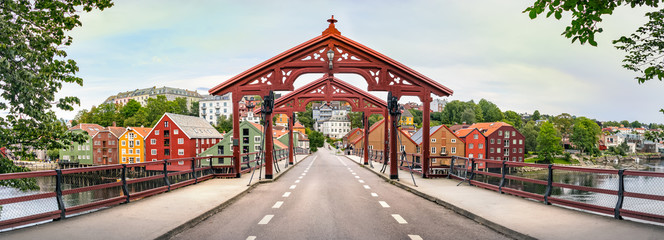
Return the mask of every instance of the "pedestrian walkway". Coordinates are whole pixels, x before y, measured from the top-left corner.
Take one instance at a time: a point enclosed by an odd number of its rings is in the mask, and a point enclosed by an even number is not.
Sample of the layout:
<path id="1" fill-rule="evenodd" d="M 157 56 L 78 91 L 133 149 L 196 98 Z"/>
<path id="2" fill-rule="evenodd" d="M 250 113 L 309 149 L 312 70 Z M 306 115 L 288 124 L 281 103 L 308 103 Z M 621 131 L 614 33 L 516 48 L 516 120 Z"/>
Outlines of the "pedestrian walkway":
<path id="1" fill-rule="evenodd" d="M 613 218 L 561 207 L 549 205 L 515 196 L 500 193 L 472 186 L 465 183 L 458 185 L 459 181 L 451 179 L 425 179 L 418 175 L 414 176 L 417 186 L 415 186 L 409 171 L 399 170 L 399 181 L 389 180 L 389 166 L 386 174 L 380 172 L 381 164 L 373 162 L 374 168 L 363 165 L 360 157 L 349 155 L 347 157 L 371 171 L 398 186 L 453 210 L 458 213 L 514 238 L 521 239 L 527 239 L 531 238 L 542 239 L 658 239 L 664 238 L 664 226 L 660 226 L 623 220 L 617 220 Z"/>
<path id="2" fill-rule="evenodd" d="M 252 181 L 252 186 L 247 186 L 252 173 L 243 174 L 241 178 L 227 179 L 213 179 L 165 193 L 91 213 L 69 218 L 64 220 L 39 225 L 0 233 L 0 239 L 144 239 L 162 239 L 167 238 L 195 224 L 219 211 L 246 193 L 258 183 L 258 171 Z M 275 179 L 292 168 L 283 169 L 284 162 L 280 161 L 283 172 L 275 174 Z M 296 155 L 296 164 L 303 160 L 309 155 Z"/>

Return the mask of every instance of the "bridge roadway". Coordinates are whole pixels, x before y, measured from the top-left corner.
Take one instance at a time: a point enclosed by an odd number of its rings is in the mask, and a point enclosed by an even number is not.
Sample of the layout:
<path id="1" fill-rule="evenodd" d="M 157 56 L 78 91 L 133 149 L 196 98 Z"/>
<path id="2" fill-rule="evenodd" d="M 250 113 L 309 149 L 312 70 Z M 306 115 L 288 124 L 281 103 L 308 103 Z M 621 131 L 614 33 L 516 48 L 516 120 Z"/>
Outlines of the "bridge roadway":
<path id="1" fill-rule="evenodd" d="M 392 185 L 343 156 L 336 156 L 326 149 L 320 149 L 316 154 L 302 162 L 275 182 L 258 186 L 249 193 L 227 208 L 195 226 L 177 235 L 172 239 L 413 239 L 439 239 L 458 238 L 481 239 L 506 239 L 508 238 L 476 222 Z"/>

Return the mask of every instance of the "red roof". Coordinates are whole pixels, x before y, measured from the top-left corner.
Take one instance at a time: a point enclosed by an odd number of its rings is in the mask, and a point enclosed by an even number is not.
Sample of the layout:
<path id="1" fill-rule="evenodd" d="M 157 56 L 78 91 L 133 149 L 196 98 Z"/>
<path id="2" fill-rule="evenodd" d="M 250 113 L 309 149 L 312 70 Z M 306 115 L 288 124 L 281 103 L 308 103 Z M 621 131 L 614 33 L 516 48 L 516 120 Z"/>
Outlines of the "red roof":
<path id="1" fill-rule="evenodd" d="M 251 76 L 269 69 L 282 62 L 287 62 L 310 48 L 314 48 L 322 45 L 326 46 L 330 44 L 338 45 L 340 44 L 350 47 L 349 51 L 356 51 L 374 58 L 385 63 L 388 66 L 398 70 L 406 74 L 405 78 L 411 81 L 416 81 L 422 83 L 422 87 L 429 89 L 435 94 L 441 96 L 451 95 L 454 91 L 414 70 L 374 50 L 350 39 L 341 35 L 334 27 L 332 22 L 329 27 L 323 34 L 279 54 L 245 71 L 216 86 L 209 90 L 210 95 L 221 95 L 227 92 L 231 91 L 231 87 L 242 84 L 246 81 L 253 81 L 256 79 L 250 79 Z M 291 89 L 277 89 L 273 86 L 274 90 L 293 90 L 292 86 L 284 86 Z"/>
<path id="2" fill-rule="evenodd" d="M 479 130 L 486 130 L 485 134 L 483 135 L 488 136 L 490 135 L 501 127 L 504 126 L 510 126 L 512 125 L 502 122 L 488 122 L 484 123 L 477 123 L 473 124 L 467 128 L 476 128 Z"/>
<path id="3" fill-rule="evenodd" d="M 83 130 L 87 132 L 89 136 L 93 136 L 104 129 L 103 127 L 97 124 L 96 124 L 83 123 L 79 124 L 68 129 L 70 130 L 74 130 L 79 129 Z"/>

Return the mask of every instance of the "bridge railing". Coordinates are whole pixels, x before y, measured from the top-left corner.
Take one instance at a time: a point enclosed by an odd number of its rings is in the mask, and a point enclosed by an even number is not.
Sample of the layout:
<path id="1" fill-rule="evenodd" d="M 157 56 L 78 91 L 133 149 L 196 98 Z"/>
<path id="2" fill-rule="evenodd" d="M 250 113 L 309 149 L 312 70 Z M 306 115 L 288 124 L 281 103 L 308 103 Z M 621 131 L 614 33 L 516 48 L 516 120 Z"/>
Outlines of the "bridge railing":
<path id="1" fill-rule="evenodd" d="M 63 219 L 70 216 L 146 197 L 192 184 L 215 177 L 235 177 L 233 164 L 221 166 L 213 166 L 213 159 L 233 158 L 231 156 L 209 156 L 189 158 L 171 159 L 141 163 L 122 164 L 28 172 L 0 174 L 0 182 L 7 187 L 0 187 L 0 229 L 10 228 L 43 221 Z M 33 186 L 41 186 L 39 190 L 20 191 L 16 180 L 22 180 Z M 148 169 L 161 169 L 156 171 L 149 171 Z"/>
<path id="2" fill-rule="evenodd" d="M 517 162 L 453 157 L 449 177 L 469 182 L 469 184 L 491 190 L 532 199 L 548 204 L 555 204 L 613 216 L 618 219 L 626 217 L 655 222 L 664 223 L 664 173 L 626 170 L 600 169 Z M 536 173 L 537 169 L 547 174 L 515 174 L 516 172 L 531 171 Z M 482 170 L 478 169 L 479 162 L 488 167 Z"/>
<path id="3" fill-rule="evenodd" d="M 403 170 L 410 171 L 412 167 L 412 169 L 413 173 L 422 174 L 421 154 L 408 153 L 404 152 L 398 152 L 397 154 L 398 164 L 399 168 Z"/>

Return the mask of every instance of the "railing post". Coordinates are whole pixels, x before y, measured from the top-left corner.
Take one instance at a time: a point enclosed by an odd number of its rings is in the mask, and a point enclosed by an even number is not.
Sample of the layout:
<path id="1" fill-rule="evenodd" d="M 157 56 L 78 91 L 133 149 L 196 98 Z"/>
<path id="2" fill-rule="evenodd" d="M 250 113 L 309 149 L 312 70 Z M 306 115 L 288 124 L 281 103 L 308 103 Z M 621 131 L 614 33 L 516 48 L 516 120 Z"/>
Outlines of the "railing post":
<path id="1" fill-rule="evenodd" d="M 468 182 L 470 186 L 473 186 L 471 182 L 472 178 L 473 180 L 474 175 L 475 161 L 474 159 L 470 159 L 471 161 L 471 165 L 470 176 L 468 178 Z"/>
<path id="2" fill-rule="evenodd" d="M 122 164 L 122 174 L 121 178 L 122 184 L 122 189 L 124 196 L 125 194 L 126 199 L 125 203 L 129 203 L 130 201 L 130 195 L 128 189 L 126 178 L 126 172 L 127 168 L 126 164 Z"/>
<path id="3" fill-rule="evenodd" d="M 164 182 L 168 187 L 167 191 L 170 191 L 171 189 L 171 185 L 168 178 L 167 164 L 167 160 L 163 160 L 163 166 Z"/>
<path id="4" fill-rule="evenodd" d="M 501 169 L 502 177 L 501 175 L 501 180 L 499 186 L 499 193 L 503 194 L 502 187 L 504 186 L 506 174 L 507 169 L 506 168 L 506 162 L 507 161 L 503 160 Z M 486 165 L 485 166 L 486 168 Z"/>
<path id="5" fill-rule="evenodd" d="M 192 175 L 195 181 L 194 184 L 197 184 L 198 180 L 197 179 L 196 166 L 195 168 L 196 159 L 194 156 L 191 161 L 192 162 L 191 166 L 192 170 Z"/>
<path id="6" fill-rule="evenodd" d="M 456 156 L 452 156 L 450 164 L 450 167 L 447 178 L 450 179 L 452 174 L 453 174 L 455 161 Z"/>
<path id="7" fill-rule="evenodd" d="M 548 201 L 548 197 L 551 195 L 552 191 L 553 173 L 553 167 L 552 169 L 553 164 L 549 164 L 548 167 L 548 171 L 547 186 L 546 191 L 544 196 L 544 200 L 546 205 L 550 205 L 552 204 Z"/>
<path id="8" fill-rule="evenodd" d="M 55 188 L 56 194 L 56 201 L 57 199 L 58 208 L 60 211 L 60 218 L 55 220 L 58 220 L 65 219 L 66 215 L 66 208 L 63 200 L 62 191 L 62 176 L 61 169 L 56 169 L 56 190 Z"/>
<path id="9" fill-rule="evenodd" d="M 214 173 L 213 166 L 213 159 L 214 158 L 210 157 L 207 159 L 209 160 L 209 164 L 210 170 L 209 169 L 210 174 L 213 174 Z M 218 157 L 217 159 L 219 159 Z"/>
<path id="10" fill-rule="evenodd" d="M 622 169 L 618 171 L 619 181 L 618 196 L 618 200 L 616 206 L 614 210 L 614 218 L 622 220 L 623 219 L 620 214 L 620 211 L 622 208 L 624 197 L 624 169 Z"/>

